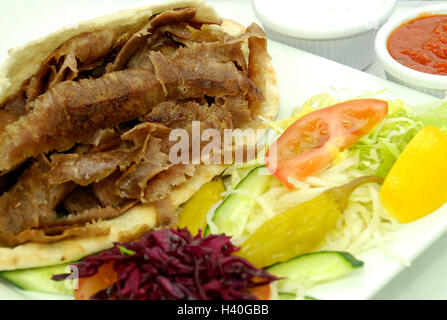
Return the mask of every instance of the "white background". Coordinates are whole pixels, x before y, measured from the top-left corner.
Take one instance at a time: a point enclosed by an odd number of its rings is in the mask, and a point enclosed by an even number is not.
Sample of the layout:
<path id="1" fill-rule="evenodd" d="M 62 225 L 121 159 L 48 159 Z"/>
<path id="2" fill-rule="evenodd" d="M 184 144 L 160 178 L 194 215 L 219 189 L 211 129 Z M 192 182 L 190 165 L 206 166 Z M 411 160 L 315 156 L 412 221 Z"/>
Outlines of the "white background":
<path id="1" fill-rule="evenodd" d="M 80 15 L 85 19 L 94 17 L 96 10 L 86 11 L 85 7 L 103 7 L 106 2 L 108 12 L 112 12 L 124 7 L 135 6 L 147 2 L 138 0 L 98 0 L 92 1 L 70 0 L 22 0 L 10 1 L 0 0 L 0 63 L 5 58 L 8 50 L 26 41 L 46 34 L 50 30 L 54 30 L 65 25 L 78 21 Z M 374 299 L 447 299 L 447 234 L 445 234 L 414 261 L 412 265 L 406 268 L 381 290 L 375 295 Z M 207 0 L 213 4 L 222 17 L 230 18 L 239 22 L 244 25 L 248 25 L 252 22 L 258 22 L 252 11 L 250 0 Z M 446 3 L 447 1 L 399 1 L 393 16 L 418 6 L 429 4 Z M 378 63 L 375 62 L 364 71 L 376 76 L 385 78 L 384 72 Z"/>

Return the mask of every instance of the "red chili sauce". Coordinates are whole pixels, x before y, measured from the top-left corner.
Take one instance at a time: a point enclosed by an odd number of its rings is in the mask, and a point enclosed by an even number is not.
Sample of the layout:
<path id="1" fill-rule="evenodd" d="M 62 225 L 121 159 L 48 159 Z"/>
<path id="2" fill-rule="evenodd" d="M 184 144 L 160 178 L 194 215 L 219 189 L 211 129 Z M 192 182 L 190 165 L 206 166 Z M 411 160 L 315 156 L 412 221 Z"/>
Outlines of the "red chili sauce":
<path id="1" fill-rule="evenodd" d="M 389 37 L 387 43 L 388 51 L 395 60 L 404 65 L 415 70 L 436 75 L 447 75 L 447 15 L 433 15 L 429 16 L 421 16 L 410 21 L 400 26 L 393 31 Z"/>

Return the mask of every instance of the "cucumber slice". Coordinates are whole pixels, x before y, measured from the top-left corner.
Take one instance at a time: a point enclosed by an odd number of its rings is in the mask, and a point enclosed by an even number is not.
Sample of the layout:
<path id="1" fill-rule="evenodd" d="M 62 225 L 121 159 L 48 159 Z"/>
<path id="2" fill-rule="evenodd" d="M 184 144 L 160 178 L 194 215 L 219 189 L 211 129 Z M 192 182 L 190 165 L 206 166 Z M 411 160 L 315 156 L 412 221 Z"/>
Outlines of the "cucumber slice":
<path id="1" fill-rule="evenodd" d="M 278 292 L 278 296 L 279 300 L 295 300 L 296 298 L 296 294 L 288 292 Z M 315 298 L 310 296 L 306 296 L 305 295 L 304 300 L 318 300 Z"/>
<path id="2" fill-rule="evenodd" d="M 295 300 L 296 298 L 296 294 L 287 292 L 278 292 L 278 296 L 279 300 Z"/>
<path id="3" fill-rule="evenodd" d="M 279 289 L 292 289 L 295 283 L 316 284 L 322 282 L 332 280 L 340 277 L 355 269 L 362 267 L 364 263 L 353 256 L 349 253 L 345 252 L 331 251 L 320 251 L 301 255 L 284 262 L 278 263 L 266 269 L 266 271 L 279 277 L 284 277 L 285 279 L 279 281 L 278 286 Z"/>
<path id="4" fill-rule="evenodd" d="M 52 275 L 66 273 L 66 267 L 70 264 L 61 265 L 37 268 L 8 271 L 4 271 L 0 272 L 0 277 L 13 284 L 23 290 L 40 292 L 45 293 L 68 295 L 73 295 L 73 290 L 65 287 L 65 281 L 55 281 L 51 279 Z"/>
<path id="5" fill-rule="evenodd" d="M 219 233 L 224 233 L 227 235 L 235 237 L 240 237 L 242 234 L 249 216 L 256 204 L 256 200 L 252 196 L 241 194 L 230 194 L 215 211 L 212 221 L 216 224 Z M 248 174 L 234 189 L 245 191 L 251 195 L 256 196 L 262 195 L 268 188 L 272 180 L 272 176 L 267 170 L 265 166 L 261 166 L 253 169 Z M 204 234 L 207 235 L 210 233 L 210 229 L 208 225 Z"/>

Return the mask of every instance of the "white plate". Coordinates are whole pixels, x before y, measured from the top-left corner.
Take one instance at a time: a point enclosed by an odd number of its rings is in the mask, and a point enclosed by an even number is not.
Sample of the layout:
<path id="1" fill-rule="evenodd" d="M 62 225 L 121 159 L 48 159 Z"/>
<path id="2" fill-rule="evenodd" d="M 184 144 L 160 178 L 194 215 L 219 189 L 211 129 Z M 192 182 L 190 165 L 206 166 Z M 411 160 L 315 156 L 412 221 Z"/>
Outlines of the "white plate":
<path id="1" fill-rule="evenodd" d="M 334 88 L 342 89 L 349 88 L 353 95 L 362 93 L 366 91 L 378 92 L 384 89 L 388 89 L 385 95 L 390 98 L 399 98 L 412 105 L 433 101 L 435 98 L 393 83 L 284 45 L 269 41 L 269 51 L 273 59 L 278 78 L 281 100 L 280 110 L 278 117 L 288 116 L 293 108 L 299 105 L 314 94 Z M 359 256 L 365 263 L 365 267 L 339 280 L 316 287 L 308 293 L 320 299 L 366 299 L 370 298 L 399 272 L 404 266 L 401 262 L 387 255 L 383 250 L 373 249 Z M 49 0 L 45 3 L 53 3 L 56 20 L 44 26 L 36 16 L 36 21 L 30 21 L 25 19 L 18 21 L 24 9 L 13 4 L 19 2 L 10 2 L 11 14 L 2 13 L 11 21 L 0 21 L 0 31 L 5 40 L 0 45 L 0 59 L 3 60 L 6 49 L 24 42 L 36 36 L 45 34 L 52 30 L 65 24 L 82 19 L 82 8 L 86 8 L 87 1 L 77 1 L 76 10 L 62 18 L 55 12 L 62 10 L 56 6 L 60 1 Z M 401 226 L 397 232 L 393 233 L 393 239 L 388 245 L 403 258 L 411 262 L 447 230 L 447 205 L 430 215 L 415 222 Z M 62 296 L 46 295 L 22 291 L 0 280 L 0 299 L 54 299 L 67 298 Z M 121 5 L 109 0 L 107 4 L 114 4 L 106 10 L 110 12 L 117 8 L 133 5 L 139 1 L 130 1 L 126 4 L 121 0 Z M 16 29 L 10 26 L 21 24 L 24 27 Z M 36 3 L 33 1 L 20 1 L 20 4 L 27 3 Z M 88 17 L 95 16 L 94 12 L 89 11 Z M 97 1 L 104 6 L 105 1 Z M 28 8 L 27 13 L 31 10 L 38 8 Z M 9 24 L 10 28 L 1 28 Z M 95 12 L 101 12 L 101 8 Z M 33 16 L 24 14 L 28 17 Z M 6 30 L 15 30 L 10 32 Z"/>
<path id="2" fill-rule="evenodd" d="M 280 111 L 278 117 L 288 116 L 293 108 L 301 104 L 312 95 L 334 88 L 339 89 L 349 88 L 354 96 L 366 91 L 377 92 L 386 89 L 385 98 L 399 98 L 411 105 L 415 105 L 436 100 L 435 98 L 388 81 L 365 73 L 275 42 L 269 41 L 269 50 L 274 62 L 274 66 L 277 73 L 280 91 Z M 365 263 L 364 267 L 339 280 L 318 286 L 309 291 L 309 295 L 322 299 L 369 299 L 404 267 L 401 261 L 392 258 L 383 251 L 378 249 L 373 249 L 359 256 Z M 388 245 L 406 261 L 412 261 L 430 245 L 444 233 L 447 228 L 447 204 L 435 212 L 426 217 L 412 223 L 400 226 L 398 230 L 392 234 L 392 238 Z"/>

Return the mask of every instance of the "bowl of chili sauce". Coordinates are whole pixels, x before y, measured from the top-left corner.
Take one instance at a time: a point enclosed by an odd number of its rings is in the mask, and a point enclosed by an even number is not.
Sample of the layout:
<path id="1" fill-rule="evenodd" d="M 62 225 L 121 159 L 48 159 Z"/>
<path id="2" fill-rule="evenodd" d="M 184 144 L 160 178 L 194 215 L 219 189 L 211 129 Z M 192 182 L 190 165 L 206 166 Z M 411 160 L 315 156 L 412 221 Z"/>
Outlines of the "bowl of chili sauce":
<path id="1" fill-rule="evenodd" d="M 447 89 L 447 3 L 445 4 L 421 7 L 389 20 L 379 31 L 375 40 L 375 49 L 376 57 L 383 67 L 388 79 L 406 86 L 441 98 L 445 96 Z"/>

